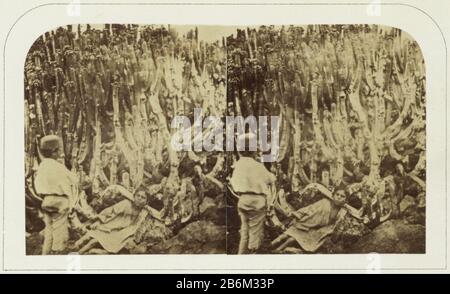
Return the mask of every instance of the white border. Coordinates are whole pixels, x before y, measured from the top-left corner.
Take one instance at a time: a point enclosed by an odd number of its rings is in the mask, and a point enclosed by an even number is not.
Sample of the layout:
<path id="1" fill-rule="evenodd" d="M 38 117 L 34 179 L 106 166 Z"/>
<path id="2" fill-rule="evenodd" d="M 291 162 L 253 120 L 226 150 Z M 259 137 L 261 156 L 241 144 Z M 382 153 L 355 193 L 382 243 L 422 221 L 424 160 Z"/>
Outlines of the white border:
<path id="1" fill-rule="evenodd" d="M 446 261 L 446 163 L 443 159 L 446 153 L 444 138 L 446 137 L 445 129 L 446 51 L 441 34 L 432 19 L 411 6 L 381 6 L 381 15 L 369 16 L 367 6 L 361 5 L 320 5 L 250 6 L 213 5 L 194 5 L 180 6 L 157 5 L 81 6 L 80 16 L 71 17 L 67 15 L 67 6 L 42 6 L 27 13 L 15 24 L 8 38 L 5 54 L 6 62 L 5 142 L 5 161 L 6 171 L 4 177 L 5 194 L 4 237 L 4 271 L 46 270 L 53 271 L 66 270 L 74 257 L 58 256 L 25 256 L 24 178 L 23 147 L 23 69 L 24 59 L 30 46 L 39 35 L 50 29 L 71 23 L 92 23 L 199 24 L 228 25 L 340 23 L 374 23 L 398 27 L 412 35 L 421 47 L 426 61 L 427 75 L 427 197 L 426 254 L 378 254 L 381 270 L 446 269 Z M 365 271 L 373 260 L 371 255 L 346 254 L 342 255 L 271 255 L 249 256 L 217 255 L 161 255 L 81 256 L 79 262 L 83 271 L 119 270 L 177 272 L 202 271 L 239 272 L 256 270 L 261 273 L 270 270 L 284 272 L 288 270 L 299 272 L 343 270 L 348 271 Z"/>

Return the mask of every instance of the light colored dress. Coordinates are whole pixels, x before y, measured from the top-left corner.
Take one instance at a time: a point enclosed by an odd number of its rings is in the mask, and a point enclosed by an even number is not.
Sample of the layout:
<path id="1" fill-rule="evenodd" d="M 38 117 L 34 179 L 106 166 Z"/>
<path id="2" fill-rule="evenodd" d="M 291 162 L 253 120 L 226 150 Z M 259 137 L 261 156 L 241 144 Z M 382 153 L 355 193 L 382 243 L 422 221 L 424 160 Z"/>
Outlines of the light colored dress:
<path id="1" fill-rule="evenodd" d="M 141 219 L 147 217 L 147 211 L 144 209 L 137 209 L 129 199 L 125 199 L 103 210 L 100 214 L 100 216 L 105 218 L 107 221 L 101 224 L 95 229 L 88 232 L 88 235 L 97 240 L 105 250 L 111 253 L 116 253 L 120 251 L 134 235 L 138 228 Z"/>
<path id="2" fill-rule="evenodd" d="M 308 252 L 313 252 L 320 248 L 324 242 L 326 237 L 330 235 L 335 230 L 336 220 L 344 216 L 346 211 L 337 207 L 327 198 L 324 198 L 312 204 L 297 210 L 296 215 L 300 216 L 294 220 L 291 225 L 285 233 L 294 238 L 303 249 Z"/>

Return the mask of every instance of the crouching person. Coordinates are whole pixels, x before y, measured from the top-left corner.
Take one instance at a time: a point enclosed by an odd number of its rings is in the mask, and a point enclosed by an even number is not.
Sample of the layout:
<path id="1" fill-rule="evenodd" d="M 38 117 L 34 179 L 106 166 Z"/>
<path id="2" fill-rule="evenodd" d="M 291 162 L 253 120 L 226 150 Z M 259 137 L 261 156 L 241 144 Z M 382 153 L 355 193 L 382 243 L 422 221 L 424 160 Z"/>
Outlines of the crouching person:
<path id="1" fill-rule="evenodd" d="M 49 135 L 42 138 L 40 144 L 40 152 L 42 156 L 42 160 L 37 170 L 34 184 L 36 192 L 43 200 L 41 206 L 42 213 L 44 217 L 45 228 L 44 231 L 44 241 L 42 251 L 42 255 L 66 253 L 69 239 L 69 213 L 76 201 L 78 187 L 76 175 L 69 171 L 63 164 L 58 161 L 62 158 L 62 148 L 61 139 L 55 135 Z"/>

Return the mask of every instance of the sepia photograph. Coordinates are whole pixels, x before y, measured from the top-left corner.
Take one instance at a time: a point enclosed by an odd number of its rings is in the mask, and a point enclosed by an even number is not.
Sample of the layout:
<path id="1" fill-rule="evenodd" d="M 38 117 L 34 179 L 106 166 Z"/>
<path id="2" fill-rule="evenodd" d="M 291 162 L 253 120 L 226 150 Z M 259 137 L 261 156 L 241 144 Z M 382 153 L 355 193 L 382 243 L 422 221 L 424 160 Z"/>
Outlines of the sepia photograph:
<path id="1" fill-rule="evenodd" d="M 226 253 L 226 234 L 225 199 L 223 191 L 225 154 L 219 151 L 203 152 L 177 150 L 171 142 L 176 129 L 171 127 L 176 117 L 193 118 L 195 108 L 206 114 L 224 118 L 226 103 L 226 52 L 223 39 L 204 41 L 197 27 L 146 26 L 114 24 L 96 25 L 77 25 L 60 27 L 39 37 L 29 51 L 25 66 L 26 216 L 27 254 L 67 254 L 73 252 L 81 254 L 139 254 Z M 214 33 L 213 29 L 206 27 L 199 29 L 209 40 Z M 194 143 L 209 135 L 207 131 L 191 139 Z"/>
<path id="2" fill-rule="evenodd" d="M 279 116 L 276 139 L 277 155 L 272 162 L 260 162 L 261 154 L 271 152 L 271 148 L 256 149 L 252 152 L 230 154 L 228 162 L 235 165 L 230 179 L 228 221 L 229 236 L 227 249 L 228 253 L 410 253 L 425 253 L 426 163 L 426 91 L 425 64 L 421 49 L 413 38 L 397 28 L 375 25 L 321 25 L 291 26 L 285 25 L 238 29 L 235 34 L 227 38 L 227 100 L 231 114 L 246 117 Z M 246 126 L 249 135 L 256 136 L 252 129 Z"/>
<path id="3" fill-rule="evenodd" d="M 426 253 L 426 67 L 420 46 L 407 32 L 388 26 L 359 24 L 303 25 L 216 26 L 117 24 L 72 24 L 46 32 L 34 42 L 27 54 L 24 71 L 25 183 L 25 229 L 26 255 L 111 254 L 288 254 Z"/>

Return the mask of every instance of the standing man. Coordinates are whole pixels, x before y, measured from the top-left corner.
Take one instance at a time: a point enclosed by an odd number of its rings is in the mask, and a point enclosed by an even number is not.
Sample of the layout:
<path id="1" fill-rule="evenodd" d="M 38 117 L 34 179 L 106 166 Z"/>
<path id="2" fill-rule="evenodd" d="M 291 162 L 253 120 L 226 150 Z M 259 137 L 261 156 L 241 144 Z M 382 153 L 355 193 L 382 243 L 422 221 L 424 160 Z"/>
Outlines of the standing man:
<path id="1" fill-rule="evenodd" d="M 74 207 L 77 195 L 77 180 L 76 175 L 69 171 L 63 164 L 58 161 L 63 155 L 61 140 L 57 135 L 47 135 L 42 138 L 40 144 L 40 152 L 42 156 L 42 160 L 36 172 L 35 183 L 35 187 L 36 191 L 43 200 L 41 205 L 41 209 L 44 216 L 45 229 L 44 234 L 44 242 L 42 250 L 42 255 L 62 253 L 66 250 L 69 237 L 69 212 Z"/>
<path id="2" fill-rule="evenodd" d="M 238 204 L 238 213 L 241 220 L 240 241 L 238 254 L 242 254 L 255 253 L 261 246 L 264 236 L 264 227 L 267 215 L 271 213 L 273 200 L 275 196 L 275 183 L 276 179 L 275 175 L 268 171 L 261 162 L 256 160 L 258 154 L 256 150 L 252 151 L 249 144 L 251 140 L 256 140 L 256 135 L 250 134 L 243 134 L 237 138 L 239 143 L 245 142 L 245 148 L 251 149 L 239 152 L 239 160 L 234 163 L 234 170 L 230 182 L 231 187 L 239 197 Z"/>

